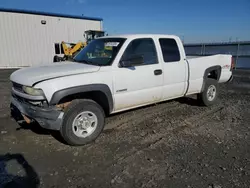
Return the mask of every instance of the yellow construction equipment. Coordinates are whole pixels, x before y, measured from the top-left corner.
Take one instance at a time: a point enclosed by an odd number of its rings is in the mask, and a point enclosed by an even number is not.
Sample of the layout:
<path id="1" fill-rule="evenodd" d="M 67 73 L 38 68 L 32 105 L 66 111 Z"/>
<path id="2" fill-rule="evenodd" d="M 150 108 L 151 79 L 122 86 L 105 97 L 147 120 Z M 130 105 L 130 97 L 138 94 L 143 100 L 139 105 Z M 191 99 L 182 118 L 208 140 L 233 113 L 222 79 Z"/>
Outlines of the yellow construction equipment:
<path id="1" fill-rule="evenodd" d="M 105 33 L 104 31 L 92 30 L 87 30 L 89 31 L 85 31 L 84 38 L 85 36 L 85 42 L 81 42 L 81 41 L 77 43 L 76 44 L 72 43 L 61 42 L 61 44 L 64 56 L 62 57 L 57 56 L 56 54 L 54 57 L 54 62 L 64 61 L 73 59 L 78 52 L 83 48 L 90 42 L 95 39 L 101 37 L 105 35 Z"/>
<path id="2" fill-rule="evenodd" d="M 84 47 L 84 43 L 83 42 L 79 42 L 76 44 L 72 46 L 67 47 L 69 46 L 63 41 L 62 43 L 62 47 L 65 55 L 68 56 L 73 56 L 73 55 Z"/>
<path id="3" fill-rule="evenodd" d="M 89 30 L 85 31 L 85 36 L 86 42 L 87 44 L 93 40 L 97 38 L 101 37 L 105 35 L 105 32 L 104 31 L 94 30 Z"/>

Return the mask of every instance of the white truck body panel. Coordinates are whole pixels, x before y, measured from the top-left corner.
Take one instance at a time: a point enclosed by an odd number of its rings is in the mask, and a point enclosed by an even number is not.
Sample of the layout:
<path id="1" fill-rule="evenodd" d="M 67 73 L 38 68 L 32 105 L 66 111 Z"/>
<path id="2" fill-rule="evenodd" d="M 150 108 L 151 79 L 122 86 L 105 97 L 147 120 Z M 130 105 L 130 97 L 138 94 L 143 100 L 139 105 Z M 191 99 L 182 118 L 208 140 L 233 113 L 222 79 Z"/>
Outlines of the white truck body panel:
<path id="1" fill-rule="evenodd" d="M 42 80 L 46 80 L 54 78 L 63 77 L 67 75 L 74 75 L 93 72 L 97 71 L 101 68 L 99 66 L 95 66 L 91 65 L 77 63 L 71 62 L 61 62 L 59 63 L 54 63 L 50 65 L 37 66 L 29 67 L 25 69 L 18 69 L 20 70 L 14 72 L 11 77 L 12 81 L 19 83 L 19 82 L 27 86 L 33 86 L 36 82 L 40 82 Z"/>
<path id="2" fill-rule="evenodd" d="M 231 62 L 231 55 L 213 55 L 211 56 L 199 57 L 188 59 L 190 70 L 190 79 L 189 77 L 190 83 L 189 88 L 187 94 L 199 93 L 201 90 L 203 82 L 203 78 L 205 70 L 209 67 L 214 67 L 212 66 L 220 65 L 221 67 L 221 75 L 219 81 L 220 84 L 229 80 L 232 74 L 230 70 L 229 72 L 230 67 L 228 63 Z"/>
<path id="3" fill-rule="evenodd" d="M 42 88 L 45 94 L 48 101 L 50 101 L 52 97 L 55 92 L 63 89 L 68 88 L 86 85 L 93 84 L 93 83 L 100 84 L 106 84 L 109 88 L 113 88 L 112 79 L 112 74 L 110 74 L 111 67 L 101 67 L 99 71 L 90 73 L 91 74 L 86 73 L 82 74 L 78 74 L 67 76 L 67 80 L 66 77 L 59 77 L 55 79 L 50 79 L 43 82 L 41 82 L 35 85 L 35 88 Z"/>
<path id="4" fill-rule="evenodd" d="M 113 36 L 127 39 L 119 51 L 111 66 L 94 66 L 78 63 L 60 63 L 56 65 L 51 65 L 47 67 L 42 67 L 30 68 L 18 71 L 11 76 L 12 81 L 25 85 L 33 85 L 34 83 L 39 81 L 40 82 L 33 87 L 42 89 L 48 102 L 50 101 L 54 93 L 64 89 L 93 84 L 106 84 L 110 89 L 112 95 L 114 106 L 111 113 L 114 113 L 158 102 L 180 97 L 190 94 L 199 93 L 201 92 L 203 85 L 205 71 L 210 67 L 217 66 L 221 67 L 221 74 L 219 80 L 220 83 L 228 81 L 232 74 L 230 70 L 231 62 L 231 55 L 218 55 L 203 57 L 188 59 L 187 61 L 183 46 L 180 39 L 176 36 L 170 35 L 125 35 L 121 36 Z M 152 38 L 155 44 L 158 59 L 158 63 L 154 64 L 124 68 L 119 67 L 119 62 L 126 48 L 133 39 L 139 39 L 141 38 Z M 164 63 L 162 52 L 159 42 L 159 38 L 175 39 L 179 49 L 180 55 L 180 61 L 172 63 Z M 162 70 L 162 74 L 157 76 L 153 74 L 155 70 Z M 101 38 L 113 38 L 109 36 Z"/>
<path id="5" fill-rule="evenodd" d="M 179 49 L 180 55 L 180 61 L 176 62 L 171 62 L 165 63 L 163 58 L 162 51 L 159 56 L 160 57 L 160 61 L 163 62 L 164 81 L 163 86 L 163 100 L 177 98 L 184 95 L 187 89 L 188 85 L 188 65 L 186 61 L 186 57 L 185 52 L 183 49 L 183 46 L 181 41 L 178 37 L 172 36 L 173 37 L 168 37 L 175 40 Z M 160 52 L 161 50 L 160 45 L 158 41 L 159 40 L 157 40 Z"/>
<path id="6" fill-rule="evenodd" d="M 130 109 L 136 106 L 138 107 L 147 104 L 151 104 L 153 100 L 153 102 L 158 102 L 162 100 L 162 95 L 163 75 L 158 76 L 154 76 L 153 71 L 156 69 L 161 69 L 162 65 L 161 63 L 143 66 L 139 66 L 132 68 L 125 69 L 121 69 L 118 65 L 121 58 L 125 50 L 129 44 L 132 40 L 137 38 L 137 34 L 134 37 L 122 36 L 128 38 L 124 44 L 117 55 L 112 65 L 113 73 L 113 77 L 114 107 L 114 111 L 117 112 L 128 109 Z M 145 38 L 149 37 L 156 41 L 157 37 L 153 37 L 149 35 L 146 35 Z M 157 55 L 159 55 L 159 51 L 157 49 Z"/>

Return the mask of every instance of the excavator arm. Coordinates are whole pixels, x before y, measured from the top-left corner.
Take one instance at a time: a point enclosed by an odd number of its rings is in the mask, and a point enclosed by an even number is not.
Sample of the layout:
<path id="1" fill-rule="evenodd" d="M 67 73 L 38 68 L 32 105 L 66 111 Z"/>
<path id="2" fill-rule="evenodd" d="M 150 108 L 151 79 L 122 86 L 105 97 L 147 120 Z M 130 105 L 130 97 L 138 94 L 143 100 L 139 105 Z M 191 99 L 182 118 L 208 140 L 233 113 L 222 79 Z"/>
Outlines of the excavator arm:
<path id="1" fill-rule="evenodd" d="M 71 48 L 67 46 L 67 44 L 63 41 L 61 44 L 63 49 L 64 55 L 68 56 L 69 54 L 70 56 L 70 52 Z"/>
<path id="2" fill-rule="evenodd" d="M 83 42 L 79 42 L 76 44 L 72 46 L 74 47 L 70 47 L 64 42 L 62 42 L 62 45 L 64 53 L 66 56 L 71 56 L 78 51 L 84 47 L 84 43 Z"/>
<path id="3" fill-rule="evenodd" d="M 70 54 L 69 55 L 71 56 L 75 53 L 80 50 L 84 47 L 84 43 L 82 42 L 78 42 L 77 44 L 73 46 L 74 47 L 70 49 Z"/>

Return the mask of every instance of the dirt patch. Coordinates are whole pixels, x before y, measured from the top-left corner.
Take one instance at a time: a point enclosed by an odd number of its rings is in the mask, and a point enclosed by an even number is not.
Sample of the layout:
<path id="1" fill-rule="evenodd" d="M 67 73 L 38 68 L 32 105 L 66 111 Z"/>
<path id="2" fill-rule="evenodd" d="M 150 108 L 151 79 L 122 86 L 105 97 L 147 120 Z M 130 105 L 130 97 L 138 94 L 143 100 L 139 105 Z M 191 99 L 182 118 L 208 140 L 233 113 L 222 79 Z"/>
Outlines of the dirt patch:
<path id="1" fill-rule="evenodd" d="M 38 128 L 36 124 L 31 125 L 25 129 L 19 129 L 20 127 L 14 120 L 10 119 L 8 112 L 10 84 L 7 80 L 9 72 L 5 76 L 1 76 L 2 83 L 0 88 L 1 102 L 0 112 L 4 114 L 0 116 L 0 184 L 11 182 L 13 186 L 22 185 L 26 187 L 134 187 L 184 187 L 211 188 L 250 187 L 250 128 L 249 124 L 250 116 L 250 97 L 248 93 L 249 76 L 243 78 L 239 75 L 229 84 L 220 86 L 220 99 L 217 104 L 209 108 L 198 106 L 194 97 L 174 100 L 114 115 L 108 118 L 106 129 L 94 143 L 81 147 L 71 147 L 63 144 L 57 134 Z"/>

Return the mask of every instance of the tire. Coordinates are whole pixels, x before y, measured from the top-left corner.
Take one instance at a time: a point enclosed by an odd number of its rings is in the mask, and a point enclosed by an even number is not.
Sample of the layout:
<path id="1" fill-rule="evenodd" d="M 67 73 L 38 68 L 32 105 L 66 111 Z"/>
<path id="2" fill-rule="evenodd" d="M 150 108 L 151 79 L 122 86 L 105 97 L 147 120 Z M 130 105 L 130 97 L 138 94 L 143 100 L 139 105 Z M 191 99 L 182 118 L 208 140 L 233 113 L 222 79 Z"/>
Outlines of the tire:
<path id="1" fill-rule="evenodd" d="M 105 117 L 104 112 L 101 106 L 94 101 L 92 100 L 84 99 L 82 100 L 73 100 L 66 110 L 64 116 L 62 126 L 60 130 L 61 135 L 67 144 L 74 146 L 78 146 L 87 144 L 93 141 L 99 136 L 102 131 L 104 127 L 105 121 Z M 91 120 L 86 120 L 81 120 L 81 118 L 90 118 Z M 92 121 L 96 122 L 94 123 L 89 123 Z M 82 123 L 82 121 L 86 122 L 88 123 Z M 91 130 L 92 131 L 87 131 L 87 130 Z M 91 126 L 94 125 L 93 127 Z"/>
<path id="2" fill-rule="evenodd" d="M 60 62 L 60 57 L 58 56 L 54 56 L 53 61 L 54 62 Z"/>
<path id="3" fill-rule="evenodd" d="M 201 105 L 206 106 L 211 106 L 216 103 L 218 96 L 218 84 L 217 80 L 209 78 L 206 81 L 204 88 L 202 92 L 203 93 L 198 94 L 198 100 L 199 100 Z"/>

